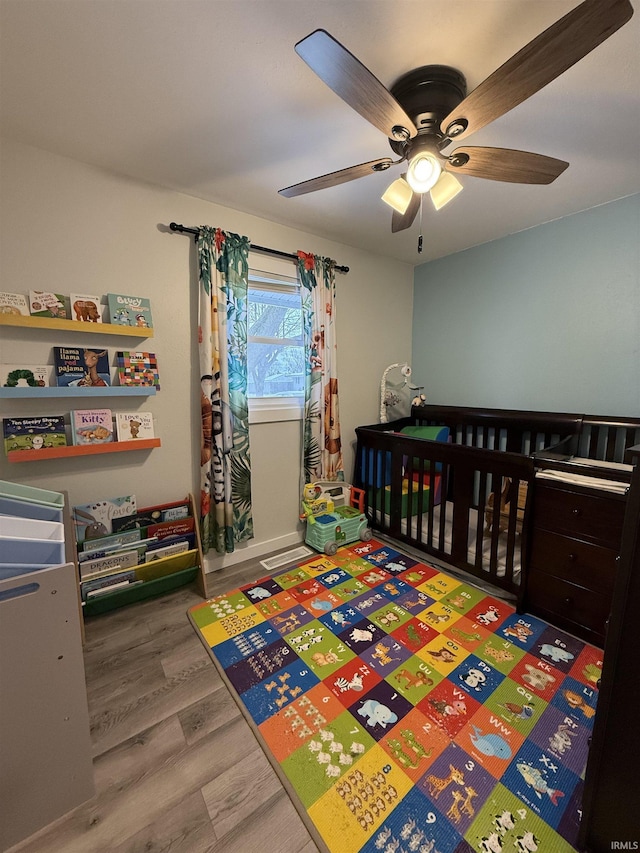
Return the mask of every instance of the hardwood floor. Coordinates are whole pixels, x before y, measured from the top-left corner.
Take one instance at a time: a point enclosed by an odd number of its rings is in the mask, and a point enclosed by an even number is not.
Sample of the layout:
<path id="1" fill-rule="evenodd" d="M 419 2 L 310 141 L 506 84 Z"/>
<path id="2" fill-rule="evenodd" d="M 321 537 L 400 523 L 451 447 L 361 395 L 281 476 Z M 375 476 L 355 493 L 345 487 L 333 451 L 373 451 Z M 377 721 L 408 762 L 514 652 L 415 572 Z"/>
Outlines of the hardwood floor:
<path id="1" fill-rule="evenodd" d="M 316 846 L 186 616 L 186 609 L 202 600 L 191 586 L 175 592 L 86 620 L 85 664 L 94 760 L 95 797 L 11 850 L 10 853 L 197 853 L 253 853 L 265 847 L 273 853 L 318 853 Z M 257 560 L 207 575 L 209 597 L 253 580 L 267 573 Z"/>

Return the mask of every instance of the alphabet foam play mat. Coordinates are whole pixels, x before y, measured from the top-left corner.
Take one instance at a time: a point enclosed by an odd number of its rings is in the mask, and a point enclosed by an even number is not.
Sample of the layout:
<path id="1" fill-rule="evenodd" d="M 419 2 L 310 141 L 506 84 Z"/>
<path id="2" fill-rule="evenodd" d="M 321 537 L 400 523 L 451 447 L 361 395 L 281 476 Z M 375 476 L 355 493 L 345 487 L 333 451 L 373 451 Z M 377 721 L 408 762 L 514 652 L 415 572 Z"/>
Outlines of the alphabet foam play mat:
<path id="1" fill-rule="evenodd" d="M 517 614 L 510 604 L 376 540 L 349 544 L 331 558 L 321 555 L 191 608 L 188 615 L 320 848 L 337 853 L 501 853 L 562 853 L 573 850 L 577 838 L 584 772 L 597 695 L 596 685 L 601 669 L 601 651 L 535 618 Z"/>

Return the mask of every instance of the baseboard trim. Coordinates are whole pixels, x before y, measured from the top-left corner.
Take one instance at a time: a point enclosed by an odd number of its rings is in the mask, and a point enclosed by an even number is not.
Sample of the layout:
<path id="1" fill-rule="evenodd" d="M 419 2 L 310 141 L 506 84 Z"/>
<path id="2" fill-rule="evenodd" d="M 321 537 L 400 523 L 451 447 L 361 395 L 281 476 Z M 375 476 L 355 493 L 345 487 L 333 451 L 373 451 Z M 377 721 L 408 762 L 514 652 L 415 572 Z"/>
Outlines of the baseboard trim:
<path id="1" fill-rule="evenodd" d="M 221 555 L 210 552 L 204 557 L 204 565 L 205 573 L 211 573 L 249 560 L 258 558 L 271 553 L 291 546 L 300 545 L 303 541 L 298 532 L 292 533 L 259 542 L 252 541 L 238 545 L 233 553 Z"/>

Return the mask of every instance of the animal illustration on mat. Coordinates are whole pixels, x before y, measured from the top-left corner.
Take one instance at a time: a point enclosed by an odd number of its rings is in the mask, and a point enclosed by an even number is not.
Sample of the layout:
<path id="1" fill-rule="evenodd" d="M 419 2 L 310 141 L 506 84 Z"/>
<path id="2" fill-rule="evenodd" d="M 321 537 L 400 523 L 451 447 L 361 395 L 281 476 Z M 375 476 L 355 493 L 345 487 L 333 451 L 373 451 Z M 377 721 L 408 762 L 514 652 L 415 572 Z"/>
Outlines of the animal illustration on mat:
<path id="1" fill-rule="evenodd" d="M 494 816 L 493 823 L 494 827 L 498 833 L 502 837 L 510 830 L 515 829 L 515 820 L 513 814 L 507 810 L 505 810 L 500 814 Z"/>
<path id="2" fill-rule="evenodd" d="M 556 681 L 555 677 L 538 669 L 530 664 L 524 664 L 527 672 L 522 675 L 522 679 L 532 687 L 538 690 L 544 690 L 548 686 Z"/>
<path id="3" fill-rule="evenodd" d="M 511 757 L 512 751 L 509 745 L 505 739 L 498 735 L 493 733 L 483 733 L 477 726 L 473 725 L 473 733 L 469 736 L 472 744 L 481 753 L 489 757 L 495 756 L 502 759 L 507 759 Z"/>
<path id="4" fill-rule="evenodd" d="M 408 669 L 404 668 L 394 675 L 395 680 L 399 683 L 404 682 L 407 688 L 423 686 L 430 686 L 434 683 L 432 679 L 422 672 L 411 673 Z"/>
<path id="5" fill-rule="evenodd" d="M 429 788 L 429 792 L 436 800 L 448 786 L 453 783 L 460 786 L 464 785 L 464 776 L 462 771 L 451 764 L 449 766 L 450 771 L 448 776 L 439 778 L 432 774 L 428 776 L 426 781 Z"/>
<path id="6" fill-rule="evenodd" d="M 561 692 L 572 709 L 582 711 L 582 712 L 586 718 L 592 718 L 595 714 L 595 708 L 594 708 L 587 704 L 581 696 L 573 691 L 569 690 L 564 690 Z"/>
<path id="7" fill-rule="evenodd" d="M 451 703 L 449 703 L 445 700 L 440 700 L 429 698 L 429 703 L 439 714 L 445 717 L 452 716 L 467 715 L 467 706 L 462 700 L 455 700 Z"/>
<path id="8" fill-rule="evenodd" d="M 540 651 L 544 656 L 548 657 L 555 662 L 562 662 L 567 663 L 574 659 L 574 655 L 565 649 L 548 644 L 544 644 L 540 647 Z"/>
<path id="9" fill-rule="evenodd" d="M 558 799 L 565 796 L 561 790 L 549 787 L 546 780 L 540 770 L 525 762 L 518 762 L 516 765 L 517 770 L 522 776 L 527 785 L 531 787 L 538 798 L 542 799 L 543 795 L 547 794 L 553 805 L 558 805 Z"/>
<path id="10" fill-rule="evenodd" d="M 511 720 L 518 719 L 524 720 L 532 717 L 534 713 L 534 703 L 527 703 L 521 704 L 509 702 L 505 702 L 498 706 L 503 708 L 509 712 L 510 718 Z"/>
<path id="11" fill-rule="evenodd" d="M 575 735 L 566 724 L 560 724 L 549 740 L 549 745 L 551 750 L 559 755 L 563 755 L 572 747 L 572 739 Z"/>
<path id="12" fill-rule="evenodd" d="M 475 810 L 471 803 L 472 799 L 476 797 L 477 793 L 473 787 L 467 786 L 465 789 L 466 797 L 460 809 L 471 818 L 475 815 Z"/>
<path id="13" fill-rule="evenodd" d="M 528 627 L 519 622 L 514 625 L 505 627 L 503 633 L 505 637 L 512 637 L 520 642 L 525 643 L 529 637 L 533 635 L 533 631 Z"/>
<path id="14" fill-rule="evenodd" d="M 476 668 L 472 667 L 466 671 L 459 674 L 459 679 L 469 687 L 477 692 L 482 690 L 486 682 L 486 678 L 485 674 Z"/>
<path id="15" fill-rule="evenodd" d="M 311 657 L 314 663 L 320 667 L 339 662 L 342 660 L 332 649 L 326 653 L 316 652 Z"/>
<path id="16" fill-rule="evenodd" d="M 492 623 L 497 621 L 499 617 L 499 613 L 497 609 L 494 605 L 490 605 L 484 613 L 479 614 L 476 618 L 477 621 L 486 626 L 490 625 Z"/>
<path id="17" fill-rule="evenodd" d="M 524 835 L 517 835 L 514 841 L 514 845 L 518 853 L 534 853 L 538 850 L 539 840 L 531 831 L 527 831 Z"/>
<path id="18" fill-rule="evenodd" d="M 367 718 L 366 725 L 372 727 L 379 725 L 386 728 L 388 724 L 397 722 L 398 717 L 390 708 L 375 700 L 369 698 L 357 712 L 361 716 Z"/>

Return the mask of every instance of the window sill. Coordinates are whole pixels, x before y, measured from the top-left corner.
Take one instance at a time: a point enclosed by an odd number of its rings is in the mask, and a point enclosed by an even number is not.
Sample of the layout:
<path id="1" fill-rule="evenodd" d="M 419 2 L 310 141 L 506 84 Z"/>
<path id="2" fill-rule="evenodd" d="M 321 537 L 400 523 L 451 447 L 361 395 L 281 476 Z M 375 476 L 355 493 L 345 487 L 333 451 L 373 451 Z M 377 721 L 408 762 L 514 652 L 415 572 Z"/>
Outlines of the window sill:
<path id="1" fill-rule="evenodd" d="M 249 424 L 270 423 L 302 420 L 302 415 L 304 406 L 303 400 L 283 400 L 263 398 L 259 399 L 249 399 Z"/>

